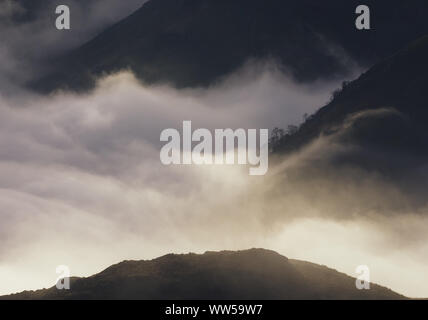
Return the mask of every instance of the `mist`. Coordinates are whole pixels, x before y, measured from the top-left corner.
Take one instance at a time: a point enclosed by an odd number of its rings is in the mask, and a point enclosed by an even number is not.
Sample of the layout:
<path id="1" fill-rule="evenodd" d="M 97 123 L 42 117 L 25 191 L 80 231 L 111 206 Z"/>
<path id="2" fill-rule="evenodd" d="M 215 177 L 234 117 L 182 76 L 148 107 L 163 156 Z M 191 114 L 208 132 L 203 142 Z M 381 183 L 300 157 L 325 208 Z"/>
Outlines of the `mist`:
<path id="1" fill-rule="evenodd" d="M 401 189 L 377 173 L 350 166 L 338 168 L 323 164 L 325 160 L 347 148 L 333 139 L 321 137 L 299 152 L 282 157 L 271 156 L 269 173 L 263 177 L 250 177 L 246 166 L 163 166 L 159 159 L 161 131 L 166 128 L 180 128 L 183 120 L 191 120 L 194 128 L 271 128 L 301 123 L 304 113 L 312 113 L 327 102 L 337 83 L 296 84 L 271 62 L 249 64 L 217 85 L 204 89 L 177 90 L 166 85 L 144 86 L 129 72 L 122 72 L 100 80 L 94 92 L 81 95 L 60 91 L 48 96 L 39 96 L 30 92 L 0 96 L 0 220 L 0 294 L 52 286 L 56 279 L 56 265 L 68 265 L 75 276 L 89 276 L 114 263 L 127 259 L 150 259 L 168 253 L 192 252 L 259 247 L 274 249 L 287 256 L 326 264 L 354 276 L 355 267 L 364 264 L 370 266 L 374 281 L 410 296 L 427 296 L 428 287 L 419 280 L 424 274 L 428 260 L 427 247 L 426 207 L 412 201 Z M 401 270 L 406 270 L 406 274 L 396 275 Z"/>
<path id="2" fill-rule="evenodd" d="M 147 0 L 129 0 L 125 1 L 109 0 L 93 0 L 89 1 L 75 0 L 65 0 L 60 3 L 69 6 L 71 11 L 71 29 L 64 31 L 56 30 L 55 25 L 56 15 L 55 10 L 59 3 L 53 0 L 34 1 L 30 0 L 0 0 L 0 50 L 0 87 L 2 92 L 16 91 L 25 82 L 49 71 L 53 61 L 69 50 L 76 48 L 88 41 L 107 28 L 138 9 L 144 4 Z"/>

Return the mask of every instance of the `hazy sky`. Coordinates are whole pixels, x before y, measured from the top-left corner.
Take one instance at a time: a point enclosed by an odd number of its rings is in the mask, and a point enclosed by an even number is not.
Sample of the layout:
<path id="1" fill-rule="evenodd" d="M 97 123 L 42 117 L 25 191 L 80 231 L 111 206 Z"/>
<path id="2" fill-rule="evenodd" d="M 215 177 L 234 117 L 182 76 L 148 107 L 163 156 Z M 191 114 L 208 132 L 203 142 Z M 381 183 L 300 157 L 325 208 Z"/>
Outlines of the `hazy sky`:
<path id="1" fill-rule="evenodd" d="M 0 249 L 0 293 L 6 293 L 52 285 L 56 278 L 55 267 L 61 264 L 69 265 L 74 275 L 90 275 L 113 263 L 126 259 L 154 258 L 164 253 L 262 247 L 274 249 L 287 256 L 322 263 L 353 275 L 356 265 L 367 264 L 372 268 L 373 280 L 413 297 L 426 295 L 428 287 L 419 280 L 426 270 L 427 261 L 425 218 L 395 208 L 405 197 L 398 189 L 369 172 L 352 168 L 333 173 L 312 171 L 311 178 L 305 176 L 307 167 L 317 167 L 317 159 L 338 151 L 338 146 L 323 140 L 271 167 L 267 177 L 250 177 L 245 167 L 164 167 L 159 160 L 159 134 L 164 128 L 179 127 L 184 119 L 190 119 L 195 127 L 269 128 L 299 121 L 303 112 L 314 110 L 326 101 L 333 86 L 298 87 L 285 77 L 278 74 L 271 65 L 249 67 L 218 86 L 210 89 L 178 91 L 168 87 L 143 87 L 127 72 L 103 80 L 92 94 L 80 96 L 66 93 L 45 97 L 24 96 L 1 99 L 0 140 L 0 211 L 1 218 L 0 233 L 2 245 Z M 393 218 L 384 214 L 390 211 L 394 212 Z"/>
<path id="2" fill-rule="evenodd" d="M 351 167 L 337 169 L 323 165 L 326 158 L 346 148 L 331 139 L 321 138 L 300 152 L 272 163 L 266 177 L 249 177 L 247 168 L 234 166 L 166 167 L 159 162 L 160 132 L 167 127 L 180 128 L 183 120 L 191 120 L 195 128 L 272 128 L 301 123 L 303 113 L 312 113 L 328 101 L 331 93 L 339 84 L 323 82 L 299 86 L 277 70 L 273 62 L 252 62 L 216 86 L 206 89 L 177 90 L 166 86 L 141 86 L 130 73 L 123 72 L 100 81 L 93 93 L 80 95 L 61 92 L 47 96 L 38 96 L 25 91 L 8 90 L 0 96 L 0 294 L 52 286 L 57 276 L 55 272 L 56 265 L 69 265 L 73 275 L 88 276 L 124 259 L 151 259 L 166 253 L 263 247 L 276 250 L 286 256 L 324 264 L 352 275 L 358 265 L 369 265 L 373 281 L 410 296 L 428 296 L 428 284 L 421 281 L 428 271 L 428 225 L 424 213 L 428 209 L 412 200 L 398 187 L 377 173 Z M 28 25 L 13 25 L 4 14 L 2 33 L 8 39 L 0 44 L 0 84 L 10 84 L 11 80 L 28 74 L 26 68 L 41 51 L 32 44 L 42 41 L 44 48 L 51 48 L 59 35 L 49 32 L 33 39 L 24 36 L 29 28 L 43 25 L 44 17 Z M 131 12 L 142 1 L 129 1 L 127 9 L 110 0 L 93 2 L 99 5 L 86 12 L 90 18 L 81 21 L 87 31 L 77 35 L 74 44 L 84 41 L 100 28 Z M 27 45 L 31 53 L 27 58 L 14 54 Z M 59 41 L 62 50 L 68 46 Z"/>

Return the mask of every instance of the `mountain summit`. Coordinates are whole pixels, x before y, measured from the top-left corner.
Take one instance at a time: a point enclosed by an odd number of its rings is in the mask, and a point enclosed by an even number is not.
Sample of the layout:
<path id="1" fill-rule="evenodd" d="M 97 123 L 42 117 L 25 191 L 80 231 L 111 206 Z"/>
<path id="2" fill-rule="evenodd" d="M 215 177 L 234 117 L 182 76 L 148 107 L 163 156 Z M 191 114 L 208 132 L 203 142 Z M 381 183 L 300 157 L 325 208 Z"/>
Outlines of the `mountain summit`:
<path id="1" fill-rule="evenodd" d="M 261 249 L 254 249 L 243 251 L 206 252 L 202 255 L 193 254 L 179 255 L 170 254 L 150 261 L 126 261 L 110 267 L 100 273 L 88 278 L 76 278 L 71 280 L 71 289 L 58 291 L 55 287 L 37 291 L 30 291 L 3 297 L 1 299 L 168 299 L 323 299 L 403 299 L 404 297 L 386 288 L 371 283 L 371 290 L 357 290 L 354 278 L 323 266 L 296 260 L 291 260 L 275 252 Z"/>

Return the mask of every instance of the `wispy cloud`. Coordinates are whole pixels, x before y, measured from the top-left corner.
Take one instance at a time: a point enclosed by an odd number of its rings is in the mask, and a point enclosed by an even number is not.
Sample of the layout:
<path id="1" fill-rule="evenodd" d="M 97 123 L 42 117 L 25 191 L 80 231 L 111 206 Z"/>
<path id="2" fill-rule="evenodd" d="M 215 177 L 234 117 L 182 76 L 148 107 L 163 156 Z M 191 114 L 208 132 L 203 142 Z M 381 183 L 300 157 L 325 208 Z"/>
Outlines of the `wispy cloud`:
<path id="1" fill-rule="evenodd" d="M 358 168 L 336 168 L 328 166 L 327 158 L 345 148 L 334 141 L 321 138 L 300 152 L 272 164 L 267 177 L 249 177 L 247 168 L 231 166 L 165 167 L 159 162 L 159 134 L 166 127 L 180 128 L 183 120 L 191 120 L 196 127 L 213 128 L 270 128 L 300 122 L 304 113 L 313 111 L 323 104 L 336 84 L 299 86 L 277 71 L 272 64 L 249 66 L 217 86 L 207 89 L 176 90 L 167 86 L 144 87 L 129 73 L 121 73 L 102 80 L 91 94 L 81 95 L 61 92 L 45 97 L 26 95 L 1 98 L 0 141 L 0 216 L 1 260 L 0 277 L 22 279 L 13 283 L 2 281 L 1 293 L 50 285 L 55 278 L 55 265 L 69 264 L 74 275 L 89 275 L 119 260 L 155 257 L 163 253 L 258 246 L 271 246 L 285 254 L 341 266 L 351 274 L 350 266 L 341 263 L 342 252 L 330 230 L 341 229 L 359 221 L 368 228 L 351 234 L 362 238 L 344 240 L 354 244 L 362 240 L 365 244 L 351 261 L 361 264 L 360 258 L 370 259 L 381 250 L 385 255 L 385 262 L 372 267 L 388 275 L 388 263 L 397 263 L 393 253 L 399 248 L 406 251 L 417 276 L 427 258 L 414 254 L 424 247 L 426 231 L 421 222 L 425 218 L 399 205 L 410 200 L 398 188 L 375 173 Z M 294 249 L 279 243 L 295 241 L 290 228 L 297 228 L 321 251 L 325 243 L 316 238 L 332 239 L 332 249 L 320 256 L 314 249 L 310 254 L 297 255 L 307 244 L 296 243 Z M 380 278 L 403 293 L 422 295 L 426 288 L 412 289 L 391 276 Z M 314 227 L 304 229 L 307 221 L 316 221 L 322 230 L 313 235 Z M 372 232 L 379 232 L 379 238 L 372 240 Z M 395 247 L 386 239 L 395 239 Z"/>

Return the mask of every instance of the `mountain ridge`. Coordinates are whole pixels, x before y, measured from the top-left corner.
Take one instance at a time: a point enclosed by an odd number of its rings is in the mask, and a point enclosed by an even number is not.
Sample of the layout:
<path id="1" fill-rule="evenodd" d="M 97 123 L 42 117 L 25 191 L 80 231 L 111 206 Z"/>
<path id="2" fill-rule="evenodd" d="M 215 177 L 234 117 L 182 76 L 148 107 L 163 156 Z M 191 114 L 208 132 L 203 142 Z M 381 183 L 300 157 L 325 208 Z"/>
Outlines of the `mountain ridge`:
<path id="1" fill-rule="evenodd" d="M 345 1 L 329 0 L 321 3 L 309 0 L 298 1 L 280 0 L 150 0 L 128 17 L 108 28 L 90 41 L 53 63 L 53 71 L 47 76 L 32 82 L 30 86 L 41 92 L 50 92 L 57 89 L 86 90 L 93 88 L 97 77 L 124 69 L 131 69 L 141 81 L 148 84 L 164 82 L 180 88 L 185 87 L 209 86 L 225 76 L 237 70 L 248 60 L 271 58 L 278 59 L 286 72 L 292 75 L 295 80 L 302 82 L 314 81 L 318 79 L 341 78 L 352 73 L 354 66 L 351 61 L 368 67 L 428 31 L 428 21 L 419 13 L 428 10 L 428 3 L 419 0 L 412 6 L 407 6 L 401 1 L 367 1 L 374 15 L 372 30 L 359 31 L 355 27 L 355 8 L 361 3 L 356 0 Z M 402 23 L 398 24 L 391 23 L 395 19 Z"/>
<path id="2" fill-rule="evenodd" d="M 372 283 L 370 290 L 356 290 L 354 278 L 326 267 L 302 261 L 289 259 L 271 250 L 257 249 L 249 250 L 212 252 L 208 251 L 203 254 L 169 254 L 152 260 L 126 261 L 110 266 L 103 271 L 88 278 L 71 278 L 71 290 L 58 291 L 55 287 L 36 291 L 27 291 L 7 296 L 0 297 L 0 299 L 148 299 L 164 299 L 168 300 L 181 299 L 262 299 L 282 300 L 287 299 L 405 299 L 405 297 L 381 286 Z"/>
<path id="3" fill-rule="evenodd" d="M 283 153 L 294 151 L 306 145 L 311 141 L 321 136 L 332 136 L 338 133 L 338 129 L 348 120 L 349 124 L 346 132 L 339 137 L 341 141 L 371 149 L 376 149 L 381 152 L 395 152 L 400 151 L 411 156 L 424 158 L 428 155 L 426 150 L 428 134 L 424 120 L 428 117 L 428 86 L 425 80 L 428 75 L 428 34 L 410 44 L 403 49 L 385 59 L 371 68 L 357 79 L 343 85 L 342 89 L 334 93 L 331 101 L 307 119 L 295 133 L 283 137 L 276 145 L 276 152 Z M 364 113 L 368 115 L 363 121 L 355 116 Z M 375 115 L 375 110 L 380 111 Z"/>

